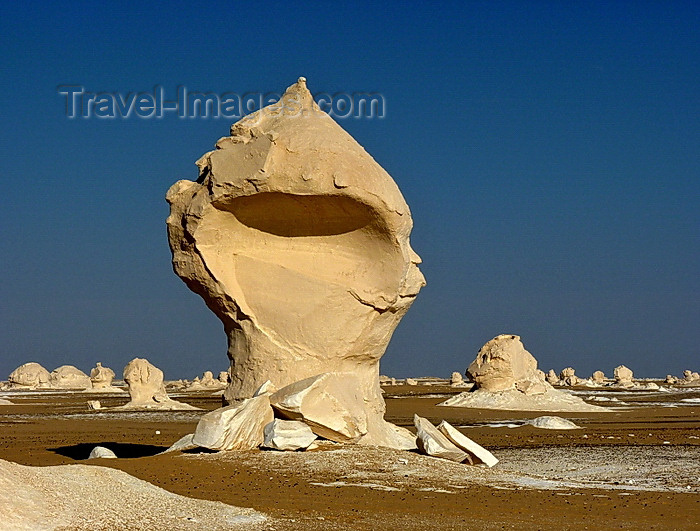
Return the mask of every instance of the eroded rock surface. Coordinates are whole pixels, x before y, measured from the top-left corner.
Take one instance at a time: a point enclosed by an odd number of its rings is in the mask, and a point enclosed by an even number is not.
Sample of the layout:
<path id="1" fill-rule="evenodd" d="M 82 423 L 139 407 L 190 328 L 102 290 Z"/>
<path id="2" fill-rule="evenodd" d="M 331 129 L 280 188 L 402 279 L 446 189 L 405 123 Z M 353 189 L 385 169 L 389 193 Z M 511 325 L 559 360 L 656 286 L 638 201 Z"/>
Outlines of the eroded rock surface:
<path id="1" fill-rule="evenodd" d="M 8 379 L 10 387 L 31 389 L 36 388 L 47 388 L 51 386 L 50 379 L 50 372 L 38 363 L 34 362 L 30 362 L 24 364 L 17 368 L 9 375 Z"/>
<path id="2" fill-rule="evenodd" d="M 378 364 L 397 324 L 409 308 L 425 281 L 417 266 L 420 260 L 408 244 L 412 223 L 410 212 L 395 182 L 354 139 L 317 106 L 301 77 L 278 102 L 246 117 L 232 126 L 231 136 L 220 139 L 215 148 L 197 161 L 200 171 L 198 181 L 178 181 L 166 194 L 171 209 L 167 224 L 175 271 L 221 320 L 228 336 L 231 380 L 224 397 L 230 402 L 251 397 L 256 389 L 268 379 L 278 388 L 324 372 L 354 373 L 358 381 L 357 391 L 372 416 L 383 415 L 384 407 L 378 381 Z"/>
<path id="3" fill-rule="evenodd" d="M 51 372 L 50 379 L 51 387 L 62 389 L 70 389 L 83 390 L 93 387 L 90 378 L 86 374 L 75 367 L 70 365 L 64 365 Z"/>
<path id="4" fill-rule="evenodd" d="M 103 367 L 101 362 L 97 362 L 96 367 L 91 370 L 90 375 L 91 384 L 93 389 L 101 389 L 112 388 L 112 383 L 115 377 L 115 373 L 111 368 Z"/>
<path id="5" fill-rule="evenodd" d="M 485 343 L 466 372 L 476 384 L 472 390 L 452 397 L 438 405 L 444 406 L 537 411 L 604 411 L 604 408 L 587 404 L 580 398 L 555 389 L 547 381 L 543 379 L 537 369 L 537 360 L 525 349 L 518 335 L 503 334 Z M 556 375 L 551 370 L 547 380 Z"/>
<path id="6" fill-rule="evenodd" d="M 633 381 L 633 371 L 624 365 L 620 365 L 614 369 L 614 373 L 615 385 L 622 387 L 632 387 L 635 385 Z"/>
<path id="7" fill-rule="evenodd" d="M 163 372 L 145 359 L 135 358 L 126 365 L 123 375 L 124 381 L 127 383 L 131 401 L 120 408 L 125 409 L 152 409 L 177 410 L 200 409 L 193 406 L 170 399 L 167 394 L 163 380 Z"/>

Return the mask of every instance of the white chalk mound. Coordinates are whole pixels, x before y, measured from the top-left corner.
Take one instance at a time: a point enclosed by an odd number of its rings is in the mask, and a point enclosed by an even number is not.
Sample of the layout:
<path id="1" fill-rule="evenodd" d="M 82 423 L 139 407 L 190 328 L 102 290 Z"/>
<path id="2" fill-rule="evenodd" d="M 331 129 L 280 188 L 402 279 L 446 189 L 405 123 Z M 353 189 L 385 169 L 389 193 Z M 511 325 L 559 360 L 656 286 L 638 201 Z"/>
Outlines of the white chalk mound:
<path id="1" fill-rule="evenodd" d="M 117 455 L 111 450 L 105 447 L 99 446 L 95 446 L 92 450 L 89 455 L 88 459 L 103 458 L 117 458 Z"/>
<path id="2" fill-rule="evenodd" d="M 544 429 L 562 430 L 577 429 L 581 429 L 581 427 L 572 422 L 567 419 L 555 416 L 542 416 L 531 420 L 527 423 L 534 427 Z"/>
<path id="3" fill-rule="evenodd" d="M 264 441 L 262 447 L 286 451 L 305 450 L 318 438 L 308 425 L 300 421 L 276 419 L 264 427 Z"/>
<path id="4" fill-rule="evenodd" d="M 217 502 L 194 499 L 174 494 L 118 470 L 99 466 L 77 465 L 30 467 L 0 460 L 0 514 L 2 518 L 1 528 L 9 530 L 47 530 L 146 529 L 150 531 L 193 530 L 207 530 L 220 531 L 233 529 L 250 530 L 263 529 L 267 518 L 264 514 L 250 509 L 236 507 Z"/>
<path id="5" fill-rule="evenodd" d="M 198 410 L 199 408 L 170 399 L 166 392 L 163 380 L 163 372 L 145 359 L 135 358 L 126 365 L 123 375 L 124 380 L 127 384 L 131 400 L 125 406 L 119 406 L 120 409 L 135 410 Z"/>
<path id="6" fill-rule="evenodd" d="M 521 411 L 561 411 L 566 412 L 589 411 L 605 411 L 605 408 L 588 404 L 578 397 L 556 389 L 542 377 L 542 372 L 537 370 L 537 360 L 524 348 L 519 336 L 507 334 L 497 336 L 482 347 L 467 371 L 468 375 L 476 382 L 471 391 L 461 393 L 439 404 L 441 406 L 512 410 Z"/>
<path id="7" fill-rule="evenodd" d="M 84 390 L 92 387 L 92 383 L 90 379 L 86 374 L 75 367 L 70 365 L 64 365 L 51 372 L 50 379 L 51 387 L 62 389 L 67 389 Z"/>
<path id="8" fill-rule="evenodd" d="M 8 380 L 10 387 L 15 388 L 35 389 L 36 388 L 48 388 L 51 386 L 50 377 L 50 373 L 42 366 L 38 363 L 34 362 L 30 362 L 24 364 L 17 368 L 9 375 Z"/>

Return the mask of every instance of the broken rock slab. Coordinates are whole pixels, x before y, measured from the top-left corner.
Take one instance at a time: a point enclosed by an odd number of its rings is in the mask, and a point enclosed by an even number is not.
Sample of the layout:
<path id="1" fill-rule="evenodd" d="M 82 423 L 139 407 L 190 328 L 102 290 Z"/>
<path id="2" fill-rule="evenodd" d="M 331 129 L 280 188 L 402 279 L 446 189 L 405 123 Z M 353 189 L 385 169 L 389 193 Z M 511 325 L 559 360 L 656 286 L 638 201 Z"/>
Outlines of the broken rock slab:
<path id="1" fill-rule="evenodd" d="M 440 431 L 428 420 L 415 414 L 414 417 L 414 424 L 417 430 L 418 449 L 427 455 L 442 458 L 461 463 L 467 461 L 471 464 L 474 464 L 470 455 L 455 445 Z"/>
<path id="2" fill-rule="evenodd" d="M 473 456 L 477 461 L 482 463 L 490 468 L 498 463 L 498 459 L 490 452 L 460 432 L 446 421 L 444 420 L 438 425 L 437 429 L 451 441 L 454 445 Z"/>
<path id="3" fill-rule="evenodd" d="M 264 441 L 264 427 L 275 419 L 268 395 L 263 395 L 245 400 L 238 404 L 217 409 L 206 414 L 200 419 L 191 442 L 201 447 L 219 451 L 226 450 L 244 450 L 258 448 Z"/>
<path id="4" fill-rule="evenodd" d="M 367 413 L 360 390 L 360 383 L 354 374 L 344 373 L 324 373 L 289 385 L 277 391 L 270 396 L 271 405 L 284 417 L 293 420 L 301 420 L 310 426 L 314 433 L 324 438 L 337 442 L 357 442 L 368 432 L 367 421 Z"/>
<path id="5" fill-rule="evenodd" d="M 301 421 L 276 419 L 264 427 L 264 441 L 261 447 L 286 451 L 305 450 L 318 438 L 308 425 Z"/>

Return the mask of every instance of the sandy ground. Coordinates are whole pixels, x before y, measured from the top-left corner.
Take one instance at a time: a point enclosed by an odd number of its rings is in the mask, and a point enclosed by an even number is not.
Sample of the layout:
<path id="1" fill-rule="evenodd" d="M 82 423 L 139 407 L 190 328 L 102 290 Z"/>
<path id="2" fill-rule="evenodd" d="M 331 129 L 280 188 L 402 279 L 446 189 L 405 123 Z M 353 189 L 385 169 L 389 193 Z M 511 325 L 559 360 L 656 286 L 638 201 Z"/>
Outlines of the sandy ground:
<path id="1" fill-rule="evenodd" d="M 85 464 L 116 468 L 177 494 L 252 508 L 272 517 L 266 529 L 600 529 L 700 529 L 700 402 L 700 389 L 680 389 L 669 392 L 628 392 L 582 389 L 578 396 L 606 398 L 589 402 L 607 407 L 605 412 L 561 414 L 583 428 L 569 431 L 544 430 L 521 424 L 543 413 L 462 409 L 435 405 L 457 391 L 447 386 L 397 386 L 385 388 L 388 420 L 410 428 L 414 412 L 435 422 L 445 419 L 491 451 L 502 461 L 492 469 L 466 466 L 413 453 L 325 443 L 317 451 L 289 453 L 270 451 L 156 454 L 193 429 L 202 412 L 153 412 L 143 413 L 87 411 L 86 400 L 96 398 L 78 393 L 0 394 L 16 404 L 0 406 L 0 458 L 26 465 Z M 209 410 L 219 407 L 220 398 L 201 393 L 172 397 Z M 96 444 L 111 448 L 121 459 L 84 460 Z M 123 404 L 124 396 L 99 396 L 103 406 Z"/>

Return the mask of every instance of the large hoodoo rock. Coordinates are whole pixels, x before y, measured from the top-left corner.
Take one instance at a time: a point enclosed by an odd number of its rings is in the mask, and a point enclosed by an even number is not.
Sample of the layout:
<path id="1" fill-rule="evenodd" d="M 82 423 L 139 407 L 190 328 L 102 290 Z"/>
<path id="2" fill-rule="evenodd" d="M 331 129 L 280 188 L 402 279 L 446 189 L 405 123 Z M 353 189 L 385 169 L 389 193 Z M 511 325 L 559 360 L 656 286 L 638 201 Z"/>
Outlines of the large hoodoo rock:
<path id="1" fill-rule="evenodd" d="M 171 208 L 167 223 L 174 270 L 222 321 L 228 338 L 228 355 L 231 361 L 230 382 L 224 396 L 228 402 L 249 398 L 259 386 L 269 379 L 277 389 L 323 373 L 353 373 L 359 382 L 358 392 L 371 418 L 381 418 L 385 408 L 378 381 L 380 361 L 394 330 L 425 282 L 417 266 L 421 261 L 408 243 L 412 225 L 411 213 L 395 182 L 354 139 L 315 104 L 303 77 L 299 81 L 287 89 L 281 100 L 246 117 L 232 126 L 231 135 L 218 140 L 216 148 L 199 159 L 198 181 L 177 181 L 166 194 Z"/>

